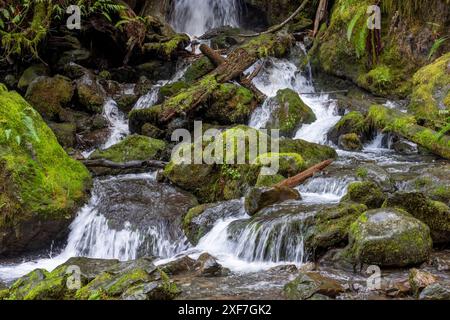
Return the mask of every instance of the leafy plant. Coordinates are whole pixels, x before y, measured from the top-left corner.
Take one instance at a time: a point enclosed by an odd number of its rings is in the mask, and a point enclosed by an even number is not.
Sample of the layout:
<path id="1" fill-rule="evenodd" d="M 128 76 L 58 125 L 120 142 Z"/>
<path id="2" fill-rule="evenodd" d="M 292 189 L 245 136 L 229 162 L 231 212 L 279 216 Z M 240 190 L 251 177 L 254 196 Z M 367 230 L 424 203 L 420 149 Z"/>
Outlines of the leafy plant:
<path id="1" fill-rule="evenodd" d="M 430 50 L 428 57 L 428 60 L 431 60 L 435 54 L 436 54 L 439 49 L 448 38 L 449 37 L 442 37 L 438 39 L 434 42 L 434 43 L 431 49 Z"/>

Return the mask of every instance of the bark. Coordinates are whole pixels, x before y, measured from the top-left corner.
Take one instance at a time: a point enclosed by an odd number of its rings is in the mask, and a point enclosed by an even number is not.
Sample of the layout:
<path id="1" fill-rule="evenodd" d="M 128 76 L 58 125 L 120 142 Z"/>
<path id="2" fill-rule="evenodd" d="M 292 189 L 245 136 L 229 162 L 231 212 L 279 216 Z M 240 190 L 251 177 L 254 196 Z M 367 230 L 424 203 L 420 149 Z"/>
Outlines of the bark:
<path id="1" fill-rule="evenodd" d="M 209 47 L 205 44 L 201 44 L 203 45 L 200 45 L 200 50 L 203 54 L 209 58 L 209 59 L 216 67 L 222 64 L 223 63 L 227 60 L 214 50 Z"/>
<path id="2" fill-rule="evenodd" d="M 97 168 L 120 169 L 141 169 L 145 168 L 158 169 L 163 169 L 167 163 L 165 162 L 153 160 L 135 161 L 120 163 L 115 162 L 103 159 L 97 160 L 83 160 L 82 162 L 86 167 L 91 168 Z"/>
<path id="3" fill-rule="evenodd" d="M 320 26 L 320 22 L 325 18 L 327 6 L 328 4 L 328 0 L 320 0 L 320 1 L 316 14 L 315 20 L 313 33 L 313 37 L 315 37 L 316 36 Z"/>
<path id="4" fill-rule="evenodd" d="M 308 169 L 293 177 L 287 179 L 274 186 L 279 188 L 281 187 L 285 187 L 294 188 L 301 184 L 308 179 L 312 177 L 317 173 L 323 170 L 334 162 L 330 159 L 316 165 Z"/>

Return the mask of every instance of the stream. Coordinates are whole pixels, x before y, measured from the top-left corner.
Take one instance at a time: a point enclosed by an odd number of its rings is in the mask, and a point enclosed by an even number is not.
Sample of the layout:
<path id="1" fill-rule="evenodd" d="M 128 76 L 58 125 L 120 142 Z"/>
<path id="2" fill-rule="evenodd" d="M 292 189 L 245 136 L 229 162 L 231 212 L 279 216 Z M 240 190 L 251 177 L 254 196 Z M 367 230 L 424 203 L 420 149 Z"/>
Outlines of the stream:
<path id="1" fill-rule="evenodd" d="M 205 251 L 217 258 L 220 264 L 232 271 L 228 277 L 212 280 L 196 279 L 184 294 L 192 298 L 208 296 L 219 297 L 223 295 L 238 294 L 243 297 L 275 298 L 282 286 L 296 275 L 289 270 L 290 265 L 303 266 L 310 261 L 303 239 L 302 222 L 320 209 L 336 205 L 346 193 L 348 185 L 356 179 L 355 169 L 362 164 L 375 164 L 381 167 L 393 177 L 410 175 L 412 181 L 421 169 L 438 167 L 442 164 L 435 157 L 416 154 L 401 155 L 390 149 L 389 138 L 380 132 L 361 152 L 350 152 L 337 149 L 339 157 L 326 173 L 311 179 L 298 188 L 303 200 L 287 202 L 272 206 L 266 210 L 283 213 L 248 223 L 250 218 L 245 212 L 242 199 L 222 203 L 210 209 L 222 216 L 196 246 L 192 246 L 184 235 L 179 217 L 186 212 L 193 200 L 181 190 L 166 184 L 156 182 L 156 172 L 95 179 L 91 200 L 80 210 L 71 226 L 66 246 L 58 252 L 50 252 L 47 256 L 0 264 L 0 279 L 9 282 L 37 268 L 52 270 L 72 257 L 79 256 L 106 259 L 132 260 L 144 256 L 157 256 L 159 265 L 186 255 L 195 258 Z M 273 111 L 272 99 L 280 89 L 290 88 L 299 93 L 304 102 L 314 111 L 317 119 L 314 123 L 302 126 L 294 133 L 294 138 L 322 144 L 333 144 L 327 140 L 327 133 L 339 120 L 336 101 L 315 85 L 311 68 L 300 71 L 296 63 L 299 55 L 305 52 L 304 44 L 298 43 L 289 58 L 284 59 L 268 58 L 257 63 L 263 63 L 263 68 L 252 83 L 269 98 L 255 110 L 248 124 L 255 129 L 263 128 L 270 118 Z M 214 27 L 226 25 L 239 26 L 239 0 L 177 0 L 171 20 L 176 31 L 185 32 L 196 38 Z M 101 148 L 107 148 L 115 144 L 129 134 L 127 118 L 118 110 L 115 101 L 109 100 L 104 106 L 104 114 L 110 125 L 110 136 Z M 160 86 L 181 79 L 187 66 L 181 62 L 177 73 L 170 79 L 162 79 L 145 95 L 140 98 L 134 108 L 143 108 L 156 104 Z M 412 187 L 406 182 L 396 185 L 399 190 L 407 190 Z M 387 105 L 396 109 L 396 103 L 385 101 Z M 344 273 L 335 272 L 337 277 L 349 277 Z M 93 151 L 88 151 L 83 155 L 87 156 Z"/>

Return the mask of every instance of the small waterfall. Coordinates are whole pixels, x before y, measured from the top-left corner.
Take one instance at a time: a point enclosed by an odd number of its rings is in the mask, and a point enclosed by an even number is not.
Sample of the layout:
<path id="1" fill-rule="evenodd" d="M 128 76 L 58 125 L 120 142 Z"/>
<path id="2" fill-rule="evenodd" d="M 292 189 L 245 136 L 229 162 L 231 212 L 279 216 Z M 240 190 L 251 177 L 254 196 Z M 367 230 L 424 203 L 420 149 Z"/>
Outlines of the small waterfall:
<path id="1" fill-rule="evenodd" d="M 239 16 L 240 0 L 174 0 L 174 5 L 172 15 L 171 17 L 172 25 L 177 32 L 183 32 L 193 36 L 200 36 L 211 29 L 223 26 L 239 27 Z"/>
<path id="2" fill-rule="evenodd" d="M 324 203 L 322 204 L 331 203 L 338 203 L 347 192 L 348 185 L 355 180 L 354 178 L 348 177 L 341 178 L 329 177 L 318 177 L 309 180 L 304 184 L 297 188 L 301 194 L 304 202 L 309 203 Z"/>

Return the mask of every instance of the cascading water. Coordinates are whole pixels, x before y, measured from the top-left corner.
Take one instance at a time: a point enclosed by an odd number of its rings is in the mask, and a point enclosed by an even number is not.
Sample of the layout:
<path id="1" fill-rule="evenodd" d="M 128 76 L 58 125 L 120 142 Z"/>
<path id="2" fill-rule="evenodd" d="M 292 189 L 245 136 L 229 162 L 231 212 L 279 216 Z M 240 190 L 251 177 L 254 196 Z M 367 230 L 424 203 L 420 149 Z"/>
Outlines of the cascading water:
<path id="1" fill-rule="evenodd" d="M 237 27 L 239 24 L 239 14 L 240 0 L 174 0 L 174 5 L 171 20 L 173 26 L 177 32 L 183 32 L 193 36 L 200 36 L 211 29 L 223 26 L 228 26 Z"/>

